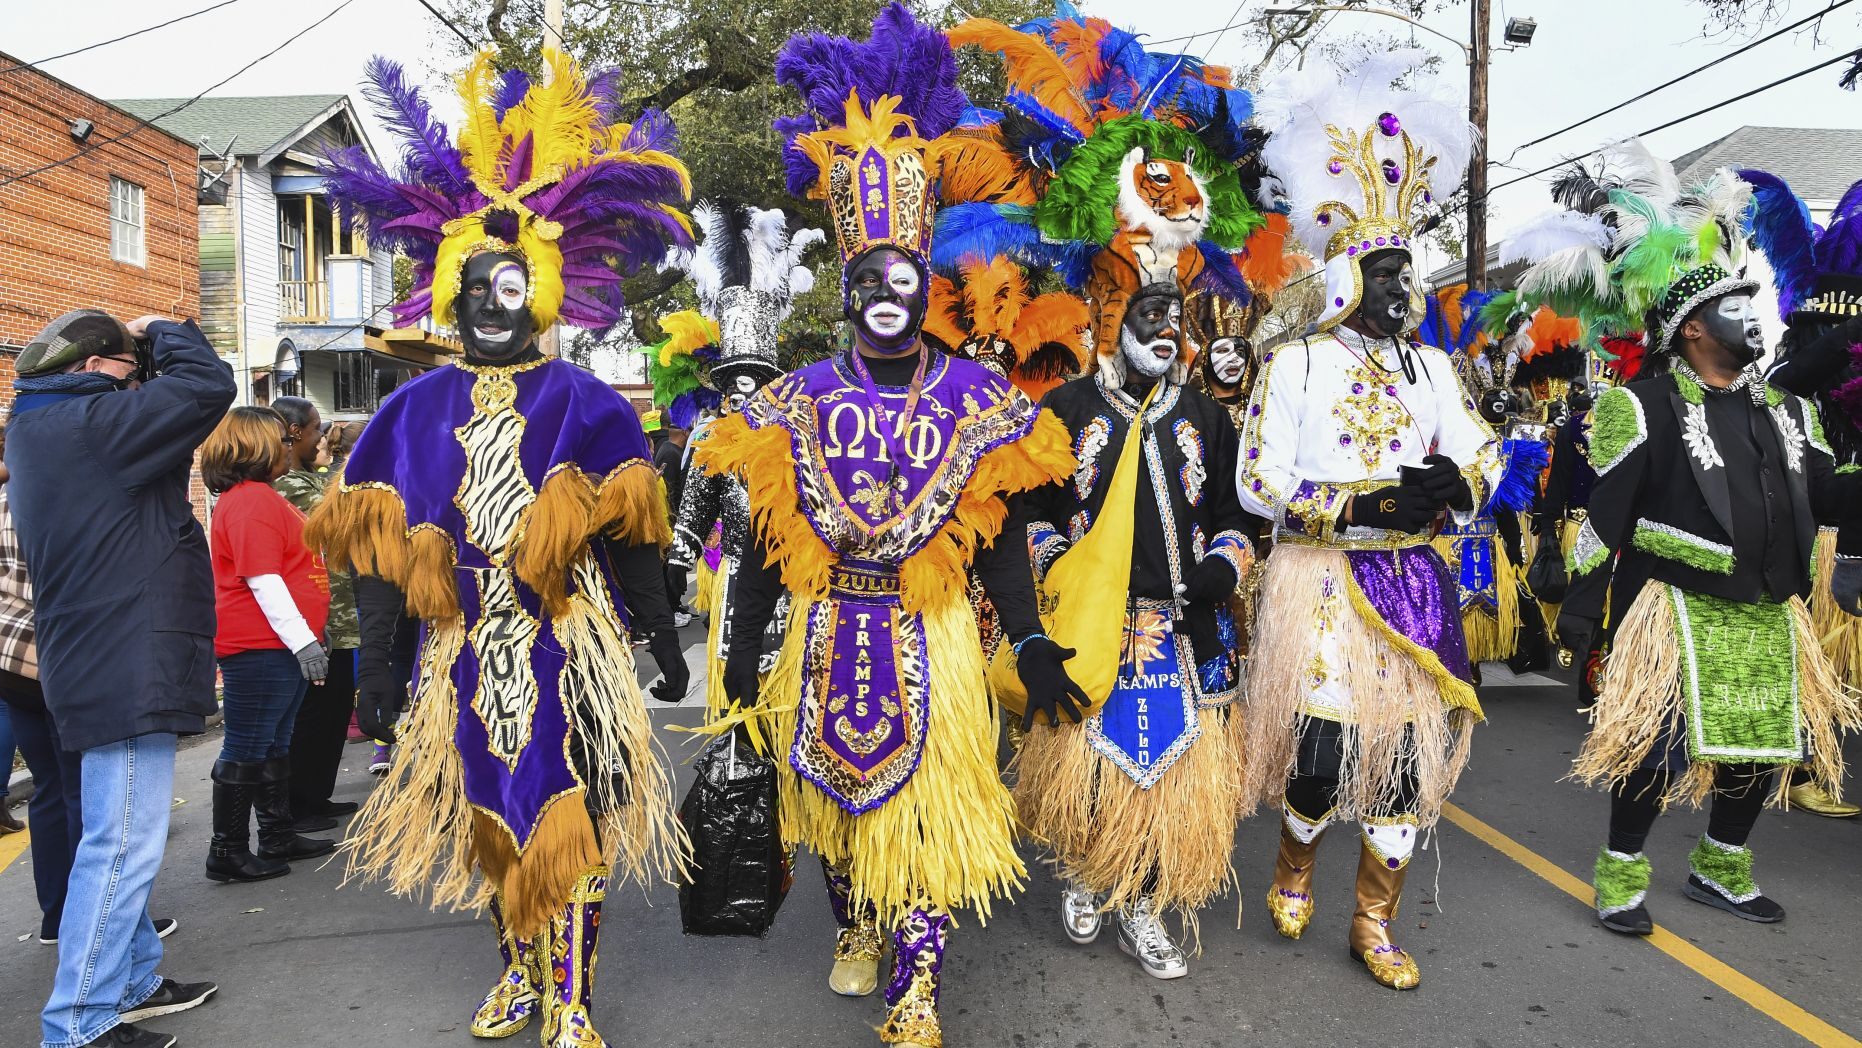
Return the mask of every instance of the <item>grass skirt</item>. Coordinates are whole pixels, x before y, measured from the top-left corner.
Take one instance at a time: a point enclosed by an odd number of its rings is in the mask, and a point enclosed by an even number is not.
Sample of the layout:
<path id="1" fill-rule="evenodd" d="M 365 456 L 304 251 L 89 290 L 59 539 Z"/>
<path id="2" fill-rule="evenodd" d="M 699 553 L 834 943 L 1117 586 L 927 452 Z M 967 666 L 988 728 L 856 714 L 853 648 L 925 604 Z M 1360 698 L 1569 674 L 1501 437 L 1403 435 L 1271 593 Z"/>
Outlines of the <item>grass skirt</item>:
<path id="1" fill-rule="evenodd" d="M 1200 736 L 1149 790 L 1142 789 L 1123 771 L 1089 744 L 1085 724 L 1040 725 L 1029 731 L 1012 765 L 1016 779 L 1014 795 L 1023 831 L 1047 848 L 1062 872 L 1097 893 L 1108 908 L 1126 906 L 1145 894 L 1147 879 L 1153 878 L 1149 893 L 1158 909 L 1174 909 L 1194 930 L 1194 911 L 1228 889 L 1235 877 L 1231 857 L 1243 796 L 1244 733 L 1241 707 L 1234 705 L 1200 711 Z"/>
<path id="2" fill-rule="evenodd" d="M 1493 573 L 1494 605 L 1490 607 L 1481 601 L 1467 602 L 1461 615 L 1470 664 L 1477 665 L 1487 661 L 1504 661 L 1517 653 L 1521 626 L 1518 607 L 1519 591 L 1524 571 L 1512 563 L 1496 535 L 1471 538 L 1444 534 L 1435 538 L 1432 543 L 1448 565 L 1450 578 L 1459 578 L 1461 569 L 1459 561 L 1460 548 L 1469 541 L 1485 542 Z"/>
<path id="3" fill-rule="evenodd" d="M 1811 620 L 1818 643 L 1830 660 L 1835 673 L 1843 683 L 1852 687 L 1862 686 L 1862 619 L 1840 610 L 1830 593 L 1828 583 L 1834 568 L 1835 558 L 1836 529 L 1824 528 L 1819 531 L 1815 545 L 1816 556 L 1813 588 L 1808 604 Z"/>
<path id="4" fill-rule="evenodd" d="M 976 622 L 963 588 L 955 588 L 950 599 L 922 613 L 931 679 L 924 754 L 917 769 L 896 794 L 877 808 L 855 817 L 794 770 L 788 757 L 796 734 L 809 605 L 795 600 L 781 656 L 763 683 L 763 703 L 749 715 L 753 737 L 776 764 L 781 827 L 785 844 L 806 846 L 831 864 L 848 868 L 855 909 L 870 902 L 877 908 L 881 927 L 893 927 L 917 907 L 930 906 L 949 912 L 971 907 L 986 920 L 992 901 L 1020 888 L 1027 870 L 1014 849 L 1012 800 L 997 768 L 998 710 L 986 687 Z M 712 730 L 726 727 L 733 718 L 724 718 Z"/>
<path id="5" fill-rule="evenodd" d="M 715 572 L 709 569 L 701 558 L 699 565 L 698 591 L 694 605 L 708 614 L 704 660 L 705 672 L 705 694 L 708 720 L 714 720 L 723 715 L 729 706 L 724 687 L 724 652 L 720 650 L 721 632 L 726 618 L 724 592 L 732 567 L 732 560 L 726 555 Z"/>
<path id="6" fill-rule="evenodd" d="M 575 710 L 575 729 L 592 767 L 613 768 L 615 774 L 596 776 L 588 787 L 559 795 L 549 804 L 521 855 L 500 823 L 479 813 L 465 797 L 463 765 L 453 738 L 462 712 L 449 671 L 464 645 L 466 629 L 459 619 L 432 624 L 422 653 L 418 688 L 386 778 L 359 811 L 343 846 L 347 859 L 345 881 L 382 879 L 396 895 L 429 897 L 433 908 L 481 908 L 498 888 L 507 920 L 524 935 L 538 933 L 588 867 L 606 862 L 618 879 L 671 881 L 682 874 L 690 846 L 673 813 L 671 785 L 660 746 L 654 740 L 628 640 L 617 624 L 577 596 L 570 598 L 570 611 L 551 624 L 569 657 L 561 679 L 563 698 Z"/>
<path id="7" fill-rule="evenodd" d="M 1675 725 L 1685 724 L 1684 666 L 1668 585 L 1652 582 L 1644 585 L 1620 623 L 1603 662 L 1602 682 L 1589 713 L 1592 726 L 1570 776 L 1589 785 L 1612 786 L 1639 768 Z M 1828 656 L 1816 642 L 1810 613 L 1795 596 L 1785 605 L 1796 636 L 1796 682 L 1800 721 L 1809 754 L 1803 763 L 1815 781 L 1838 796 L 1843 773 L 1840 731 L 1859 726 L 1854 694 L 1836 676 Z M 1711 794 L 1718 761 L 1694 758 L 1685 773 L 1675 776 L 1663 804 L 1684 801 L 1696 807 Z M 1790 777 L 1781 775 L 1770 803 L 1783 806 Z"/>
<path id="8" fill-rule="evenodd" d="M 1278 545 L 1267 559 L 1248 674 L 1245 726 L 1245 807 L 1278 806 L 1295 767 L 1301 730 L 1309 719 L 1333 720 L 1341 725 L 1343 749 L 1336 815 L 1343 822 L 1408 814 L 1403 800 L 1411 775 L 1416 789 L 1414 813 L 1424 829 L 1433 826 L 1469 757 L 1473 725 L 1481 718 L 1470 687 L 1412 654 L 1363 597 L 1344 552 L 1287 543 Z M 1309 706 L 1309 669 L 1319 655 L 1322 592 L 1328 577 L 1351 595 L 1332 624 L 1348 679 L 1350 710 L 1339 714 Z"/>

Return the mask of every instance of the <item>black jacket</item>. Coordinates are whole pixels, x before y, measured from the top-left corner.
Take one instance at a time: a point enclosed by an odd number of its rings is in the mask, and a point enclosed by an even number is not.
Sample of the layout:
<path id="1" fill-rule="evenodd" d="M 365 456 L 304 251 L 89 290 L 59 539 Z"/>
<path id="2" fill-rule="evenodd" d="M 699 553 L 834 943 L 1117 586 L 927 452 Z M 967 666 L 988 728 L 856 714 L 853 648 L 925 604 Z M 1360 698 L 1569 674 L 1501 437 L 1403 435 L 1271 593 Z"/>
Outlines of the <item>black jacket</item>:
<path id="1" fill-rule="evenodd" d="M 1663 373 L 1606 392 L 1593 408 L 1590 452 L 1598 477 L 1573 555 L 1573 581 L 1561 613 L 1594 622 L 1602 620 L 1606 593 L 1613 612 L 1610 621 L 1619 621 L 1644 584 L 1653 581 L 1736 601 L 1755 602 L 1770 594 L 1759 557 L 1733 555 L 1734 548 L 1751 549 L 1750 541 L 1735 541 L 1735 520 L 1749 517 L 1761 483 L 1749 472 L 1731 476 L 1740 463 L 1727 433 L 1702 433 L 1706 404 L 1691 401 L 1687 380 Z M 1799 398 L 1767 386 L 1767 406 L 1752 409 L 1767 425 L 1759 445 L 1772 454 L 1774 505 L 1768 507 L 1778 541 L 1796 543 L 1787 595 L 1809 596 L 1811 557 L 1818 522 L 1836 523 L 1855 496 L 1856 475 L 1838 476 L 1811 409 Z M 1748 398 L 1747 390 L 1703 396 Z"/>
<path id="2" fill-rule="evenodd" d="M 135 390 L 74 395 L 22 394 L 7 429 L 8 490 L 24 557 L 34 584 L 37 640 L 45 699 L 65 748 L 76 752 L 147 734 L 201 732 L 214 709 L 214 591 L 207 542 L 188 497 L 194 452 L 225 414 L 237 394 L 232 373 L 193 322 L 153 322 L 148 330 L 159 375 Z"/>

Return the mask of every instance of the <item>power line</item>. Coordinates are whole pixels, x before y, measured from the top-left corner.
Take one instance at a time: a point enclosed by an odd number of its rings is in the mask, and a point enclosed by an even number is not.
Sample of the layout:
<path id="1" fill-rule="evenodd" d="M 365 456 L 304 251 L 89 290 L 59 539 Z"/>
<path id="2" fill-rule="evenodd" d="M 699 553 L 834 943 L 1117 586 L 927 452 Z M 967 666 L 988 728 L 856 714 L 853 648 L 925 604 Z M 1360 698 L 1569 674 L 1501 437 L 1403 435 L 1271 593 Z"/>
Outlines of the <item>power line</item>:
<path id="1" fill-rule="evenodd" d="M 312 23 L 226 77 L 179 104 L 153 116 L 140 120 L 127 131 L 107 138 L 85 143 L 71 156 L 0 180 L 0 188 L 4 188 L 17 182 L 74 162 L 103 146 L 127 139 L 141 132 L 157 121 L 187 109 L 211 92 L 276 54 L 290 44 L 328 21 L 356 0 L 343 0 L 337 6 Z"/>
<path id="2" fill-rule="evenodd" d="M 0 75 L 6 75 L 86 52 L 167 27 L 174 24 L 203 15 L 238 2 L 238 0 L 223 0 L 210 6 L 163 22 L 116 37 L 1 71 Z"/>
<path id="3" fill-rule="evenodd" d="M 1600 112 L 1516 147 L 1508 155 L 1508 160 L 1519 152 L 1575 129 L 1659 92 L 1740 55 L 1777 37 L 1800 28 L 1852 2 L 1852 0 L 1833 0 L 1828 7 L 1721 56 Z"/>
<path id="4" fill-rule="evenodd" d="M 1857 48 L 1755 88 L 1642 131 L 1635 137 L 1645 137 L 1673 127 L 1813 73 L 1837 63 L 1862 57 L 1862 48 Z M 1484 206 L 1486 200 L 1493 192 L 1556 170 L 1571 161 L 1567 158 L 1526 173 L 1490 187 L 1480 203 Z M 1445 209 L 1442 213 L 1446 214 L 1470 206 L 1473 201 L 1465 201 L 1457 206 Z"/>
<path id="5" fill-rule="evenodd" d="M 462 40 L 470 50 L 477 51 L 480 45 L 461 29 L 446 15 L 440 11 L 428 0 L 418 0 L 418 2 Z"/>

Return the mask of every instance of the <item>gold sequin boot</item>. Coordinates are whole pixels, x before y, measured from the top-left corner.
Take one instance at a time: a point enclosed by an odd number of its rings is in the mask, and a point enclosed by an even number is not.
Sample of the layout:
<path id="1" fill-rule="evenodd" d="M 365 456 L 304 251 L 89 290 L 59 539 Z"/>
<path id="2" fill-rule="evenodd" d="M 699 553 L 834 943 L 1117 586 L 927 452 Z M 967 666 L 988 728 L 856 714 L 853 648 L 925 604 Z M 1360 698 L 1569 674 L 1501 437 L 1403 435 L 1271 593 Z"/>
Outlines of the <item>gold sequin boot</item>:
<path id="1" fill-rule="evenodd" d="M 1415 989 L 1420 983 L 1420 972 L 1412 958 L 1392 941 L 1389 928 L 1396 919 L 1408 863 L 1417 832 L 1416 820 L 1412 815 L 1392 818 L 1365 820 L 1356 884 L 1356 907 L 1349 934 L 1350 953 L 1367 967 L 1373 979 L 1383 985 L 1398 990 Z"/>
<path id="2" fill-rule="evenodd" d="M 1268 910 L 1276 930 L 1282 937 L 1298 940 L 1312 919 L 1315 903 L 1311 888 L 1314 864 L 1319 840 L 1331 822 L 1330 812 L 1316 821 L 1306 819 L 1283 801 L 1283 818 L 1273 881 L 1267 897 Z"/>
<path id="3" fill-rule="evenodd" d="M 892 976 L 885 995 L 889 1008 L 886 1020 L 879 1032 L 882 1042 L 914 1048 L 941 1048 L 942 1040 L 938 1009 L 941 971 L 950 916 L 934 908 L 917 908 L 899 924 L 894 933 L 895 956 Z"/>
<path id="4" fill-rule="evenodd" d="M 504 919 L 501 895 L 495 895 L 489 909 L 506 967 L 498 981 L 486 995 L 470 1023 L 469 1031 L 472 1036 L 487 1039 L 499 1039 L 511 1036 L 524 1029 L 541 1003 L 539 966 L 535 948 L 532 943 L 516 935 Z"/>
<path id="5" fill-rule="evenodd" d="M 591 867 L 577 882 L 564 907 L 551 918 L 548 966 L 551 978 L 544 1004 L 542 1048 L 604 1048 L 605 1042 L 592 1026 L 591 997 L 597 961 L 597 949 L 602 906 L 609 874 L 608 866 Z"/>
<path id="6" fill-rule="evenodd" d="M 847 866 L 831 864 L 824 859 L 822 865 L 832 912 L 838 928 L 834 950 L 834 962 L 828 981 L 831 990 L 838 995 L 856 997 L 870 996 L 877 988 L 884 943 L 872 905 L 856 906 L 852 899 L 852 884 Z"/>

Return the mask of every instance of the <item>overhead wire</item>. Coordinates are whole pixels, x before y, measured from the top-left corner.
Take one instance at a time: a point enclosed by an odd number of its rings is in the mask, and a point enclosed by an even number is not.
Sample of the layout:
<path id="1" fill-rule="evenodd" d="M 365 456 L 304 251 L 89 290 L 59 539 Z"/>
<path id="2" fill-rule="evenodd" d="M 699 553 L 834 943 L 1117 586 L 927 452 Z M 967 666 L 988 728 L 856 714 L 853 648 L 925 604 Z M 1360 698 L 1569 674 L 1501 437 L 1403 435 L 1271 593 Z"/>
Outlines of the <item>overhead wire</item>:
<path id="1" fill-rule="evenodd" d="M 480 44 L 467 34 L 449 17 L 438 9 L 428 0 L 417 0 L 423 7 L 457 36 L 470 49 L 474 51 L 479 50 Z"/>
<path id="2" fill-rule="evenodd" d="M 167 27 L 211 12 L 238 2 L 240 0 L 222 0 L 210 6 L 166 20 L 160 23 L 58 54 L 19 65 L 0 71 L 0 75 L 10 75 L 16 72 L 41 66 L 47 63 L 77 55 Z"/>
<path id="3" fill-rule="evenodd" d="M 89 155 L 105 145 L 123 141 L 145 130 L 157 121 L 180 112 L 199 102 L 203 97 L 276 54 L 289 45 L 320 26 L 356 1 L 342 0 L 333 9 L 268 51 L 260 55 L 231 74 L 184 101 L 157 114 L 140 120 L 128 130 L 113 136 L 83 143 L 71 156 L 36 167 L 0 180 L 0 189 L 20 181 L 69 164 Z"/>

